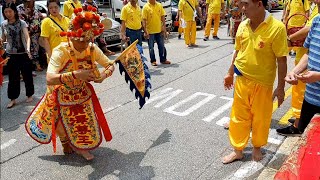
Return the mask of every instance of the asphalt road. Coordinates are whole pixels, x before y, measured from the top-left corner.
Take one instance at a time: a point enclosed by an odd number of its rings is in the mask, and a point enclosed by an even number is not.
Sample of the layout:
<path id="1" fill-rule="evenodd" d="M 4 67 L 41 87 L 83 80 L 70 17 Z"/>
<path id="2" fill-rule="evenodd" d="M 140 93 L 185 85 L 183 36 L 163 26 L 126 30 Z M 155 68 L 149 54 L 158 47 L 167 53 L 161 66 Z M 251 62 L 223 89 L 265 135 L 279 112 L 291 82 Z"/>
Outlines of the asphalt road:
<path id="1" fill-rule="evenodd" d="M 264 159 L 259 163 L 251 161 L 251 144 L 245 150 L 245 159 L 226 165 L 221 164 L 221 157 L 232 151 L 228 138 L 228 131 L 221 126 L 228 118 L 232 101 L 233 91 L 225 91 L 223 87 L 223 78 L 230 64 L 233 51 L 231 40 L 226 34 L 226 26 L 222 25 L 219 31 L 220 40 L 203 41 L 203 30 L 197 31 L 197 40 L 198 48 L 187 49 L 184 44 L 184 40 L 177 40 L 177 33 L 171 33 L 169 42 L 165 44 L 168 52 L 168 59 L 172 61 L 171 65 L 161 65 L 157 67 L 150 67 L 152 79 L 152 86 L 151 97 L 147 104 L 140 110 L 138 104 L 124 79 L 117 69 L 112 77 L 100 84 L 94 84 L 97 93 L 113 134 L 113 140 L 107 143 L 103 142 L 101 146 L 92 152 L 96 157 L 92 162 L 87 162 L 76 154 L 67 156 L 63 155 L 60 143 L 58 147 L 58 152 L 53 154 L 52 145 L 41 145 L 31 139 L 27 134 L 24 128 L 25 120 L 45 91 L 45 72 L 38 73 L 38 76 L 34 78 L 35 84 L 35 101 L 30 104 L 25 103 L 25 94 L 23 81 L 21 85 L 21 94 L 18 100 L 18 105 L 9 110 L 4 107 L 9 101 L 6 96 L 7 82 L 7 76 L 1 91 L 1 179 L 96 179 L 144 180 L 153 179 L 161 180 L 226 179 L 253 179 L 258 176 L 265 164 L 270 161 L 279 145 L 283 142 L 284 138 L 275 133 L 275 128 L 279 127 L 278 121 L 288 110 L 290 106 L 290 95 L 280 108 L 275 110 L 270 131 L 269 142 L 264 151 Z M 274 16 L 280 19 L 281 11 L 274 11 Z M 149 57 L 146 43 L 144 43 L 144 53 Z M 289 70 L 295 61 L 289 59 Z M 285 88 L 290 90 L 290 85 Z"/>

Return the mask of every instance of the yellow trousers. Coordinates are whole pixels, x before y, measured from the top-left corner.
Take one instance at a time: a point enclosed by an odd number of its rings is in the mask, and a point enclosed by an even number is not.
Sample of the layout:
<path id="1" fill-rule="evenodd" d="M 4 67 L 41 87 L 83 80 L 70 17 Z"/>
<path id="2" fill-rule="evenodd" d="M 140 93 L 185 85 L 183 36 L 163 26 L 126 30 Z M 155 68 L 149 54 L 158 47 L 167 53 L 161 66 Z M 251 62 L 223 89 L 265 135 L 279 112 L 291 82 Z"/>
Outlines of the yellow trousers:
<path id="1" fill-rule="evenodd" d="M 261 147 L 267 144 L 268 135 L 272 116 L 272 106 L 273 108 L 272 95 L 273 87 L 259 84 L 242 76 L 237 76 L 234 87 L 234 99 L 231 114 L 229 129 L 229 138 L 232 146 L 237 150 L 243 150 L 246 146 L 250 137 L 250 133 L 252 130 L 252 143 L 254 147 Z"/>
<path id="2" fill-rule="evenodd" d="M 186 28 L 184 30 L 184 35 L 185 43 L 186 45 L 195 44 L 196 38 L 196 22 L 194 21 L 187 21 L 186 24 Z"/>
<path id="3" fill-rule="evenodd" d="M 211 14 L 207 16 L 207 19 L 205 29 L 205 37 L 209 37 L 212 24 L 212 20 L 214 20 L 214 30 L 212 35 L 215 36 L 217 36 L 218 31 L 220 23 L 220 14 Z"/>
<path id="4" fill-rule="evenodd" d="M 178 30 L 178 34 L 181 35 L 183 33 L 184 29 L 183 28 L 179 26 Z"/>
<path id="5" fill-rule="evenodd" d="M 181 18 L 179 18 L 179 25 L 178 32 L 180 36 L 184 31 L 184 28 L 181 27 Z"/>
<path id="6" fill-rule="evenodd" d="M 303 101 L 304 99 L 304 95 L 306 87 L 306 84 L 301 81 L 298 81 L 298 84 L 292 86 L 292 98 L 291 103 L 293 115 L 294 117 L 299 119 L 300 117 L 301 110 Z M 302 47 L 300 47 L 296 49 L 296 54 L 295 65 L 297 65 L 302 57 L 303 55 L 307 53 L 307 49 Z"/>

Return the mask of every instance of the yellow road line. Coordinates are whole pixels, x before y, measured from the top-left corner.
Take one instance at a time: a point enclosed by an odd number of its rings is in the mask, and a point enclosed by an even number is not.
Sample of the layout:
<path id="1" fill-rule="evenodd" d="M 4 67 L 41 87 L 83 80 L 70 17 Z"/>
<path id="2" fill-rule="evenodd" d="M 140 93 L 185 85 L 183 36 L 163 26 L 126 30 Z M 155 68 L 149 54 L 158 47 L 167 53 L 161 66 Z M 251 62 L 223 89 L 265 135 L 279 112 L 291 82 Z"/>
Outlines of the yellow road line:
<path id="1" fill-rule="evenodd" d="M 292 109 L 290 108 L 286 113 L 279 121 L 278 123 L 282 125 L 287 125 L 288 124 L 288 120 L 292 117 Z"/>
<path id="2" fill-rule="evenodd" d="M 292 92 L 292 86 L 289 86 L 291 87 L 286 90 L 284 100 L 287 100 L 285 99 L 289 97 L 287 96 L 290 96 Z M 278 102 L 276 99 L 273 103 L 273 112 L 272 110 L 273 114 L 278 107 Z"/>

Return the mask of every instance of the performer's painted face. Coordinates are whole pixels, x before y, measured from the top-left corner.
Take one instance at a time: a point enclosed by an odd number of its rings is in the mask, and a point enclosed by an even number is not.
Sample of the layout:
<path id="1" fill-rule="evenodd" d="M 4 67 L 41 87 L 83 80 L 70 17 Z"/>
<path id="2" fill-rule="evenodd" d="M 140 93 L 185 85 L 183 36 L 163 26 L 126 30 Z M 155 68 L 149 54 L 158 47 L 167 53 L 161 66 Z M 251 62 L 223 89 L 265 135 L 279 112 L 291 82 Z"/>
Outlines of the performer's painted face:
<path id="1" fill-rule="evenodd" d="M 71 39 L 73 46 L 78 52 L 81 52 L 87 49 L 88 46 L 90 41 L 89 41 L 84 38 L 84 39 L 83 41 Z"/>

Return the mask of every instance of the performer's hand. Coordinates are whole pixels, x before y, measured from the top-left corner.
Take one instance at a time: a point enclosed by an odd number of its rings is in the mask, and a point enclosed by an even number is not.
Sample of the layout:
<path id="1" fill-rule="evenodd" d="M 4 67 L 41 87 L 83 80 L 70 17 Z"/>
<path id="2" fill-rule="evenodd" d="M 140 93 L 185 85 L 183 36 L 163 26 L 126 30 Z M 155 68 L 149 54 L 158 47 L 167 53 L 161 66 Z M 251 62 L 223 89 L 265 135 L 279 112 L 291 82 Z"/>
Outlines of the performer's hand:
<path id="1" fill-rule="evenodd" d="M 224 78 L 224 86 L 225 90 L 229 90 L 233 88 L 233 82 L 234 76 L 228 73 Z"/>
<path id="2" fill-rule="evenodd" d="M 278 102 L 278 106 L 279 108 L 282 103 L 283 103 L 285 94 L 284 88 L 280 88 L 278 87 L 274 90 L 273 95 L 273 100 L 274 100 L 276 96 L 277 98 Z"/>
<path id="3" fill-rule="evenodd" d="M 74 71 L 74 75 L 76 78 L 77 79 L 88 82 L 95 80 L 94 71 L 95 70 L 92 69 L 88 70 L 80 70 Z"/>
<path id="4" fill-rule="evenodd" d="M 111 73 L 107 73 L 107 74 L 106 78 L 110 77 L 113 73 L 115 69 L 114 65 L 112 65 L 108 67 L 107 70 L 108 71 Z"/>
<path id="5" fill-rule="evenodd" d="M 311 83 L 315 82 L 320 81 L 320 72 L 312 71 L 307 71 L 307 72 L 297 75 L 296 76 L 297 79 L 300 80 L 305 83 Z"/>
<path id="6" fill-rule="evenodd" d="M 295 73 L 294 72 L 290 72 L 290 74 L 289 72 L 285 78 L 285 81 L 290 84 L 295 85 L 299 84 L 298 83 L 298 80 Z"/>

